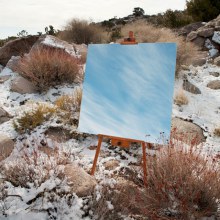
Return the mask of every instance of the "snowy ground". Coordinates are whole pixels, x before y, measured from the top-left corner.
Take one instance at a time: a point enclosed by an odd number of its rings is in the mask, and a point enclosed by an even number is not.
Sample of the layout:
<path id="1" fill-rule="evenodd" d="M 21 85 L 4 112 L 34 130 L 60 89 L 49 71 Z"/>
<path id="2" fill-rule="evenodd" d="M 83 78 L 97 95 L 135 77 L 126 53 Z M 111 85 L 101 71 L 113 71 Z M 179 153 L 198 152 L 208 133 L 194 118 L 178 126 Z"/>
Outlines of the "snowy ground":
<path id="1" fill-rule="evenodd" d="M 180 107 L 174 104 L 173 107 L 173 117 L 179 117 L 185 119 L 191 119 L 194 123 L 198 125 L 204 130 L 204 134 L 207 138 L 206 141 L 205 146 L 216 152 L 216 153 L 220 151 L 220 138 L 213 135 L 214 129 L 220 126 L 220 91 L 211 89 L 206 86 L 211 81 L 220 79 L 220 76 L 216 77 L 209 74 L 215 72 L 220 72 L 220 67 L 215 66 L 210 64 L 206 64 L 200 67 L 196 67 L 190 66 L 190 71 L 183 71 L 187 76 L 189 81 L 200 89 L 201 94 L 193 94 L 189 92 L 185 91 L 185 93 L 189 100 L 189 105 L 184 105 Z M 175 82 L 175 91 L 182 87 L 182 81 L 181 79 Z"/>
<path id="2" fill-rule="evenodd" d="M 36 197 L 39 193 L 48 191 L 58 186 L 59 190 L 68 190 L 65 181 L 61 182 L 52 173 L 50 178 L 38 188 L 31 185 L 29 189 L 14 186 L 8 182 L 5 187 L 7 187 L 9 194 L 18 196 L 8 197 L 0 206 L 4 207 L 6 217 L 0 213 L 0 219 L 34 219 L 71 219 L 75 220 L 82 219 L 92 219 L 92 214 L 83 217 L 86 211 L 83 210 L 85 199 L 79 198 L 75 195 L 71 195 L 72 206 L 68 206 L 67 199 L 56 195 L 52 203 L 48 196 L 37 198 L 34 204 L 28 205 L 28 201 Z M 213 80 L 220 79 L 220 77 L 215 77 L 209 74 L 211 72 L 220 72 L 220 68 L 209 64 L 199 67 L 190 67 L 190 71 L 184 71 L 188 76 L 189 81 L 195 85 L 200 89 L 202 94 L 196 95 L 185 92 L 189 100 L 189 104 L 181 107 L 173 104 L 173 116 L 191 120 L 205 130 L 203 134 L 207 137 L 205 146 L 211 148 L 216 152 L 220 152 L 220 138 L 214 137 L 213 132 L 215 128 L 220 126 L 220 94 L 219 90 L 213 90 L 206 87 L 207 83 Z M 67 85 L 54 88 L 43 94 L 28 94 L 22 95 L 10 92 L 10 86 L 11 80 L 18 74 L 13 72 L 10 69 L 6 68 L 1 72 L 1 76 L 6 75 L 11 75 L 10 79 L 0 85 L 0 105 L 14 117 L 16 118 L 24 112 L 35 107 L 35 102 L 47 102 L 52 103 L 60 96 L 64 94 L 71 94 L 74 88 L 80 85 Z M 128 166 L 131 163 L 139 163 L 141 159 L 141 152 L 140 148 L 132 147 L 130 153 L 121 149 L 108 149 L 108 143 L 103 143 L 102 149 L 96 174 L 96 178 L 100 184 L 114 184 L 115 180 L 111 177 L 112 171 L 105 170 L 103 164 L 107 161 L 114 159 L 119 160 L 119 166 L 117 169 Z M 93 158 L 96 151 L 88 148 L 97 144 L 97 137 L 93 136 L 77 140 L 71 139 L 62 144 L 56 143 L 58 146 L 63 148 L 63 151 L 68 151 L 73 157 L 71 160 L 77 163 L 87 171 L 91 169 Z M 35 142 L 29 152 L 38 146 L 41 140 L 45 138 L 44 132 L 51 123 L 55 123 L 50 121 L 39 127 L 30 135 L 25 135 L 23 142 L 31 144 L 33 139 Z M 0 125 L 0 132 L 9 135 L 12 139 L 22 140 L 14 129 L 12 124 L 13 118 L 11 120 Z M 17 157 L 21 151 L 22 141 L 18 141 L 15 149 L 7 160 L 10 161 L 11 158 Z M 182 84 L 182 80 L 177 80 L 175 86 L 176 91 Z M 50 217 L 46 211 L 49 207 L 51 211 Z M 108 205 L 109 209 L 113 208 L 110 203 Z M 97 186 L 97 196 L 99 195 Z M 23 106 L 20 104 L 26 102 Z"/>

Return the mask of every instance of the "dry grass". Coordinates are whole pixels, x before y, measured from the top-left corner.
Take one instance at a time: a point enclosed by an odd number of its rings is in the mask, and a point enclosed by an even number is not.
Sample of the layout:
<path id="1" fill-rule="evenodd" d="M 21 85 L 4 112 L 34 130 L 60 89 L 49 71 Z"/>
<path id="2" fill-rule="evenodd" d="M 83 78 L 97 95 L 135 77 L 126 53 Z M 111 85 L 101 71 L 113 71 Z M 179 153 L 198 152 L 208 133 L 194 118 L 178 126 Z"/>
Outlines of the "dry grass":
<path id="1" fill-rule="evenodd" d="M 80 76 L 79 71 L 78 60 L 64 51 L 60 49 L 42 47 L 32 50 L 28 56 L 23 56 L 19 61 L 17 65 L 14 69 L 15 70 L 29 80 L 35 85 L 36 85 L 39 91 L 47 90 L 49 87 L 62 84 L 63 83 L 68 83 L 72 82 L 77 81 Z"/>
<path id="2" fill-rule="evenodd" d="M 53 107 L 47 105 L 41 104 L 39 104 L 36 108 L 31 111 L 24 112 L 24 113 L 21 117 L 16 119 L 13 121 L 13 125 L 16 131 L 20 133 L 24 133 L 32 130 L 38 126 L 42 124 L 46 121 L 55 113 L 56 109 Z"/>
<path id="3" fill-rule="evenodd" d="M 176 94 L 174 99 L 174 103 L 180 106 L 183 105 L 187 105 L 189 101 L 183 90 L 184 89 L 179 89 Z"/>
<path id="4" fill-rule="evenodd" d="M 172 146 L 165 148 L 158 153 L 156 157 L 152 157 L 148 158 L 148 186 L 145 190 L 146 200 L 146 204 L 145 211 L 148 216 L 156 216 L 159 218 L 171 216 L 175 219 L 197 219 L 204 216 L 209 216 L 217 213 L 218 207 L 217 199 L 220 199 L 220 181 L 219 164 L 210 158 L 204 156 L 197 150 L 193 148 L 185 149 L 180 146 Z"/>
<path id="5" fill-rule="evenodd" d="M 178 76 L 178 74 L 181 68 L 181 65 L 188 65 L 195 56 L 197 54 L 197 50 L 198 50 L 195 45 L 189 42 L 187 42 L 181 37 L 177 36 L 169 29 L 156 27 L 150 24 L 143 20 L 139 20 L 139 21 L 126 25 L 122 27 L 121 32 L 123 37 L 127 37 L 128 33 L 132 30 L 134 33 L 137 42 L 149 43 L 162 42 L 172 42 L 177 43 L 177 55 L 176 72 L 176 76 Z"/>
<path id="6" fill-rule="evenodd" d="M 220 127 L 216 128 L 215 127 L 214 134 L 215 136 L 220 137 Z"/>
<path id="7" fill-rule="evenodd" d="M 64 95 L 60 97 L 55 101 L 55 105 L 60 109 L 64 111 L 72 112 L 73 111 L 77 111 L 77 113 L 80 109 L 82 97 L 82 89 L 80 88 L 76 88 L 73 94 L 74 95 Z"/>
<path id="8" fill-rule="evenodd" d="M 109 38 L 107 33 L 101 26 L 88 22 L 90 21 L 74 18 L 68 22 L 64 28 L 64 31 L 60 32 L 61 33 L 57 36 L 61 39 L 72 43 L 80 44 L 99 43 L 107 43 Z"/>

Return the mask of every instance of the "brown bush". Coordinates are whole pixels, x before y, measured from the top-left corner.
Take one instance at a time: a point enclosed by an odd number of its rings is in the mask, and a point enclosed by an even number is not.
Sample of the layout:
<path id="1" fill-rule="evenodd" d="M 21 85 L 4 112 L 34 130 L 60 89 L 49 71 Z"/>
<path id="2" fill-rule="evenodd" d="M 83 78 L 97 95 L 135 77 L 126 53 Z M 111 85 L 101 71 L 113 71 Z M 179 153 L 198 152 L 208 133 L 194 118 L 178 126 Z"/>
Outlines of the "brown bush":
<path id="1" fill-rule="evenodd" d="M 80 78 L 78 62 L 77 58 L 70 55 L 64 51 L 60 49 L 56 49 L 52 48 L 52 49 L 44 47 L 38 48 L 33 50 L 27 55 L 22 57 L 19 61 L 17 65 L 14 69 L 23 76 L 29 80 L 41 90 L 39 91 L 46 90 L 51 86 L 59 85 L 63 83 L 67 83 L 76 81 Z"/>
<path id="2" fill-rule="evenodd" d="M 174 103 L 180 106 L 183 105 L 187 105 L 189 101 L 188 100 L 188 99 L 183 90 L 184 89 L 179 89 L 176 94 L 174 99 Z"/>
<path id="3" fill-rule="evenodd" d="M 216 128 L 215 127 L 214 134 L 215 136 L 220 137 L 220 127 Z"/>
<path id="4" fill-rule="evenodd" d="M 219 166 L 214 159 L 205 156 L 199 151 L 193 148 L 187 149 L 181 146 L 175 146 L 171 145 L 158 152 L 157 157 L 148 157 L 148 185 L 145 190 L 146 202 L 145 213 L 150 216 L 156 215 L 159 218 L 171 216 L 175 219 L 197 219 L 206 216 L 210 216 L 217 213 L 218 207 L 217 199 L 220 199 L 220 179 Z"/>
<path id="5" fill-rule="evenodd" d="M 197 53 L 197 49 L 195 45 L 189 42 L 186 42 L 182 37 L 178 36 L 173 32 L 169 29 L 156 27 L 150 24 L 143 20 L 139 20 L 131 24 L 126 25 L 121 29 L 121 33 L 123 37 L 127 37 L 129 31 L 133 31 L 137 42 L 141 43 L 145 43 L 166 42 L 173 42 L 177 44 L 177 50 L 176 71 L 176 76 L 178 76 L 178 74 L 181 68 L 181 65 L 188 65 L 192 59 Z"/>
<path id="6" fill-rule="evenodd" d="M 217 158 L 206 156 L 200 151 L 193 147 L 184 148 L 179 142 L 173 143 L 171 142 L 169 147 L 165 146 L 159 151 L 157 151 L 155 156 L 148 156 L 147 165 L 147 186 L 140 182 L 137 184 L 133 181 L 128 180 L 118 181 L 113 188 L 102 187 L 100 199 L 93 202 L 94 214 L 103 219 L 113 216 L 109 219 L 121 219 L 116 217 L 120 213 L 126 216 L 137 216 L 141 219 L 176 219 L 174 220 L 198 219 L 218 214 L 218 210 L 220 195 L 220 181 L 219 162 Z M 114 210 L 107 209 L 106 201 L 111 201 L 114 207 Z M 138 178 L 140 172 L 133 173 L 133 179 Z"/>
<path id="7" fill-rule="evenodd" d="M 70 42 L 78 44 L 100 43 L 103 43 L 108 41 L 108 37 L 106 32 L 105 31 L 101 26 L 91 23 L 90 23 L 86 20 L 82 20 L 75 18 L 68 22 L 64 28 L 64 31 L 60 32 L 61 33 L 57 36 L 61 39 Z"/>

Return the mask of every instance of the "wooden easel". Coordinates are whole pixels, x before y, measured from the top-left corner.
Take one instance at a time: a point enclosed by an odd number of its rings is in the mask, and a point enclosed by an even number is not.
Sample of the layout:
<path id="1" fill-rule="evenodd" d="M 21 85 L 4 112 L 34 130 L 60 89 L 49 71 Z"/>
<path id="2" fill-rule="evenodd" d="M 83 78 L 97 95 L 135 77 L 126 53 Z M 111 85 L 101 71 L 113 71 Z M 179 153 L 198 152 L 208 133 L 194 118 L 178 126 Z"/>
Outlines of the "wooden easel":
<path id="1" fill-rule="evenodd" d="M 125 138 L 111 136 L 107 135 L 99 134 L 98 137 L 98 144 L 95 155 L 91 172 L 91 175 L 94 175 L 98 158 L 100 151 L 103 138 L 107 138 L 111 140 L 111 144 L 114 146 L 118 146 L 127 148 L 129 147 L 131 143 L 137 143 L 141 144 L 142 148 L 142 154 L 143 152 L 142 158 L 143 164 L 143 170 L 144 178 L 143 180 L 146 187 L 147 185 L 147 171 L 146 152 L 146 143 L 143 141 Z M 123 45 L 130 45 L 137 44 L 132 31 L 129 32 L 129 37 L 124 39 L 124 41 L 120 43 Z"/>
<path id="2" fill-rule="evenodd" d="M 101 146 L 103 139 L 103 138 L 107 138 L 111 139 L 111 144 L 115 146 L 118 146 L 127 148 L 129 147 L 131 143 L 140 143 L 142 147 L 142 157 L 143 165 L 142 163 L 143 169 L 144 178 L 143 180 L 146 187 L 147 185 L 147 169 L 146 152 L 146 143 L 143 141 L 131 139 L 118 137 L 111 136 L 107 135 L 99 134 L 98 137 L 98 144 L 95 155 L 91 172 L 91 175 L 94 175 L 96 168 L 96 166 L 98 158 L 100 152 Z"/>

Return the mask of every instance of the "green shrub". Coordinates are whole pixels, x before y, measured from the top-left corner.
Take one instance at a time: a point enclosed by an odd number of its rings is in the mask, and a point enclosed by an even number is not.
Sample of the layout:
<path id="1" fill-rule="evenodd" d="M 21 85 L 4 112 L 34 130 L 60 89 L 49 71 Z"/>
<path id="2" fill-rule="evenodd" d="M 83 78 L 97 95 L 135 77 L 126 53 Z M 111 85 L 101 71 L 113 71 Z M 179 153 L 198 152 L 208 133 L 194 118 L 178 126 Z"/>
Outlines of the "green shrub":
<path id="1" fill-rule="evenodd" d="M 186 1 L 186 9 L 189 15 L 191 15 L 195 21 L 202 21 L 206 22 L 211 20 L 217 17 L 220 13 L 220 0 L 190 0 Z"/>

